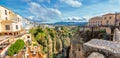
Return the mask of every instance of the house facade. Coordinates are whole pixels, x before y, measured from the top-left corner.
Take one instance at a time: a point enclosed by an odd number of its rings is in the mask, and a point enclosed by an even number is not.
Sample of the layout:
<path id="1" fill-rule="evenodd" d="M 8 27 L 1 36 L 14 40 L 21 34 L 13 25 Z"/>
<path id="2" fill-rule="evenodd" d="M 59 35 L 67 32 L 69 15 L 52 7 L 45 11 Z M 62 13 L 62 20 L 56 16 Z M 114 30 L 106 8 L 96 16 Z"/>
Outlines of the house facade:
<path id="1" fill-rule="evenodd" d="M 109 13 L 107 14 L 103 14 L 105 15 L 98 16 L 91 18 L 90 19 L 88 22 L 87 27 L 85 28 L 81 28 L 81 32 L 83 30 L 92 30 L 92 26 L 93 28 L 94 26 L 93 31 L 105 30 L 108 34 L 111 34 L 112 32 L 111 27 L 114 26 L 120 27 L 120 13 Z"/>
<path id="2" fill-rule="evenodd" d="M 104 15 L 91 18 L 88 23 L 89 26 L 115 26 L 113 25 L 119 26 L 120 24 L 120 13 L 112 14 L 114 13 L 109 13 Z"/>
<path id="3" fill-rule="evenodd" d="M 13 35 L 14 36 L 19 35 L 22 30 L 22 20 L 23 18 L 19 15 L 8 9 L 2 6 L 0 6 L 0 36 L 5 35 Z"/>

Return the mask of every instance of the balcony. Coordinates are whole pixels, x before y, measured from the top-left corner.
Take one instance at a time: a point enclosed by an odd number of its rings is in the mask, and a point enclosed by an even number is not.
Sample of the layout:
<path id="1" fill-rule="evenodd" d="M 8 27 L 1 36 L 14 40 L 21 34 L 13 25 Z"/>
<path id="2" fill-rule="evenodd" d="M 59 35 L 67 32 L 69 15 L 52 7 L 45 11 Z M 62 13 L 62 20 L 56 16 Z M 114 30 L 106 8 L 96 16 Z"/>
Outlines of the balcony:
<path id="1" fill-rule="evenodd" d="M 3 23 L 17 23 L 17 21 L 11 20 L 1 20 L 0 22 Z"/>

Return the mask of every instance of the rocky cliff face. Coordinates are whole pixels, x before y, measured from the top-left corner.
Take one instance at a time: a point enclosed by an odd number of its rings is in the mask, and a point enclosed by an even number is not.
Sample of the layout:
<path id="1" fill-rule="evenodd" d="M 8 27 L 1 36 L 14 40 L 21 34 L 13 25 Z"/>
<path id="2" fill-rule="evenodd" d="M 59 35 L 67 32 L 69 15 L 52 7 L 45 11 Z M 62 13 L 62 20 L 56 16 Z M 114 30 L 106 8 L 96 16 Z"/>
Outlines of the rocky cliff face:
<path id="1" fill-rule="evenodd" d="M 53 45 L 52 43 L 53 41 L 51 40 L 53 39 L 48 39 L 48 58 L 50 58 L 51 57 L 53 52 L 53 47 L 52 49 Z M 50 36 L 48 37 L 50 38 Z"/>
<path id="2" fill-rule="evenodd" d="M 61 39 L 58 38 L 56 41 L 56 48 L 55 48 L 57 52 L 59 51 L 63 51 L 62 50 L 63 45 Z"/>
<path id="3" fill-rule="evenodd" d="M 82 47 L 81 40 L 80 42 L 77 38 L 76 40 L 72 40 L 71 43 L 70 49 L 69 58 L 84 58 L 84 56 L 82 51 Z"/>

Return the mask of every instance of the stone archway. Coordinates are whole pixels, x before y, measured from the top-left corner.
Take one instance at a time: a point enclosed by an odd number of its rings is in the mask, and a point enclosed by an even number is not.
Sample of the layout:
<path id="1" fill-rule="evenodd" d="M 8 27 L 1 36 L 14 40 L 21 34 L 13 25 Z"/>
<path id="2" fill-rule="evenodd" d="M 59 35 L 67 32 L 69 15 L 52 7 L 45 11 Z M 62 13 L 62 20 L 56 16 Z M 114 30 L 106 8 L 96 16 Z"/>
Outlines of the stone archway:
<path id="1" fill-rule="evenodd" d="M 8 35 L 8 33 L 3 33 L 6 35 Z"/>
<path id="2" fill-rule="evenodd" d="M 107 58 L 102 54 L 97 52 L 93 52 L 86 58 Z"/>
<path id="3" fill-rule="evenodd" d="M 0 33 L 0 37 L 2 34 L 3 33 Z"/>
<path id="4" fill-rule="evenodd" d="M 93 49 L 93 50 L 92 49 L 82 52 L 84 53 L 85 58 L 89 57 L 92 53 L 96 54 L 95 53 L 102 54 L 105 58 L 109 58 L 109 54 L 108 54 L 104 52 L 102 50 L 99 50 L 99 49 Z M 95 52 L 95 53 L 94 52 Z"/>
<path id="5" fill-rule="evenodd" d="M 14 36 L 16 36 L 16 33 L 14 31 Z"/>
<path id="6" fill-rule="evenodd" d="M 88 51 L 85 52 L 85 56 L 86 58 L 90 56 L 91 54 L 95 52 L 96 53 L 98 53 L 102 55 L 106 58 L 113 58 L 115 57 L 111 54 L 107 52 L 97 49 L 96 50 L 92 50 Z"/>
<path id="7" fill-rule="evenodd" d="M 12 33 L 9 33 L 9 35 L 12 35 Z"/>

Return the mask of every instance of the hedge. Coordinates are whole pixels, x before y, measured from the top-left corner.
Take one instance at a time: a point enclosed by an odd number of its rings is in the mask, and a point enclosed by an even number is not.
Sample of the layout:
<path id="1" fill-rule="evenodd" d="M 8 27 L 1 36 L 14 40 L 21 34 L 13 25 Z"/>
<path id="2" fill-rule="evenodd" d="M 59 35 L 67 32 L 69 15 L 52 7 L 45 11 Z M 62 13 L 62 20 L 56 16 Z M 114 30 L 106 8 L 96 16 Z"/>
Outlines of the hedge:
<path id="1" fill-rule="evenodd" d="M 18 39 L 17 41 L 8 48 L 8 55 L 11 56 L 17 53 L 23 48 L 24 48 L 25 43 L 24 42 L 22 39 Z"/>

